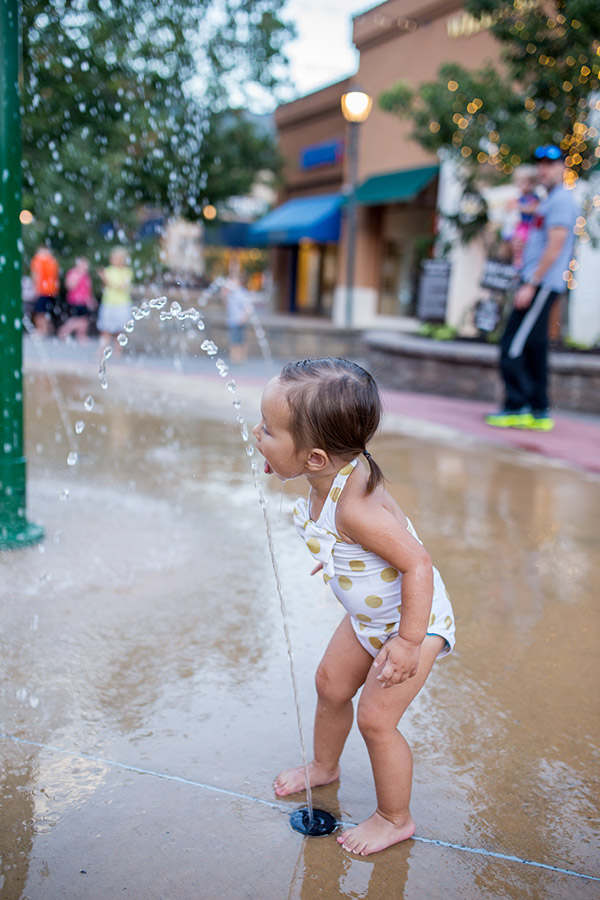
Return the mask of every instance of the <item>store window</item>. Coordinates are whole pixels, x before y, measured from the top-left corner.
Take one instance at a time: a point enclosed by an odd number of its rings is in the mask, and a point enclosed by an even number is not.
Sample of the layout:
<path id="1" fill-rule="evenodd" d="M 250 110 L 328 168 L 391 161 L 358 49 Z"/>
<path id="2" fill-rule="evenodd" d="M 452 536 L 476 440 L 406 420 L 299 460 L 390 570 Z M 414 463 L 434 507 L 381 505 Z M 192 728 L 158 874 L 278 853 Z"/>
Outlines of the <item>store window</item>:
<path id="1" fill-rule="evenodd" d="M 380 315 L 395 316 L 412 316 L 416 313 L 417 280 L 415 240 L 408 239 L 400 240 L 385 240 L 382 249 L 381 276 L 381 287 L 378 311 Z"/>
<path id="2" fill-rule="evenodd" d="M 423 248 L 431 231 L 431 215 L 429 210 L 404 204 L 386 206 L 382 211 L 382 236 L 381 245 L 378 311 L 379 315 L 397 317 L 412 317 L 416 316 L 418 293 L 419 262 L 423 252 Z"/>
<path id="3" fill-rule="evenodd" d="M 329 244 L 323 245 L 304 242 L 299 245 L 298 256 L 296 298 L 296 309 L 306 314 L 319 315 L 326 315 L 330 313 L 332 307 L 337 271 L 337 245 Z"/>

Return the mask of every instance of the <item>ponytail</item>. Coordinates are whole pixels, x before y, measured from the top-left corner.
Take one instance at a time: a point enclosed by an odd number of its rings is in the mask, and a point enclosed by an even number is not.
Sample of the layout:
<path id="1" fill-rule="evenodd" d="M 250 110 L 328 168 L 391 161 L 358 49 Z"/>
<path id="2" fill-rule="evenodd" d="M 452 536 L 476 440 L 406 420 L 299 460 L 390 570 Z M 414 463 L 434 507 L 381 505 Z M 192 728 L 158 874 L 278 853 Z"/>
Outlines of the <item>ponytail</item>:
<path id="1" fill-rule="evenodd" d="M 369 464 L 370 471 L 366 489 L 366 494 L 371 494 L 385 479 L 382 471 L 378 464 L 377 464 L 368 450 L 361 451 Z"/>

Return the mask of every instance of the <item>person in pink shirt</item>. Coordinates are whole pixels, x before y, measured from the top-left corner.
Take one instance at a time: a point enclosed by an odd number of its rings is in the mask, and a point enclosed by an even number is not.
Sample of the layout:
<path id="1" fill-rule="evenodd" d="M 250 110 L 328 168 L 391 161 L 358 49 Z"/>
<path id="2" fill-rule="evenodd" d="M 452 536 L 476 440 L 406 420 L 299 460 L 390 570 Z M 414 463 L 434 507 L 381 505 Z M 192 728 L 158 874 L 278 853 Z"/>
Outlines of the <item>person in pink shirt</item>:
<path id="1" fill-rule="evenodd" d="M 90 313 L 96 308 L 97 304 L 93 294 L 91 277 L 89 271 L 89 261 L 84 257 L 78 257 L 73 268 L 68 271 L 66 277 L 66 295 L 69 313 L 68 319 L 59 330 L 59 337 L 64 338 L 74 334 L 80 343 L 87 343 Z"/>

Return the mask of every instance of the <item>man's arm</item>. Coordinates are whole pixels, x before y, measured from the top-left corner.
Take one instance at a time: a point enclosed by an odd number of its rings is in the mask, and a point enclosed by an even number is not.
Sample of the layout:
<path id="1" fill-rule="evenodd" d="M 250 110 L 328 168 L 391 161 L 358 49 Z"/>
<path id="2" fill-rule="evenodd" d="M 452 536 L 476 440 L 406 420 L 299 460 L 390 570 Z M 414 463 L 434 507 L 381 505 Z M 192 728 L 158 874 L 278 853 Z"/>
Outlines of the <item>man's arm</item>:
<path id="1" fill-rule="evenodd" d="M 569 234 L 569 230 L 564 226 L 555 226 L 548 229 L 548 239 L 543 253 L 529 282 L 522 284 L 514 295 L 514 309 L 524 309 L 530 306 L 534 296 L 546 273 L 557 259 Z"/>

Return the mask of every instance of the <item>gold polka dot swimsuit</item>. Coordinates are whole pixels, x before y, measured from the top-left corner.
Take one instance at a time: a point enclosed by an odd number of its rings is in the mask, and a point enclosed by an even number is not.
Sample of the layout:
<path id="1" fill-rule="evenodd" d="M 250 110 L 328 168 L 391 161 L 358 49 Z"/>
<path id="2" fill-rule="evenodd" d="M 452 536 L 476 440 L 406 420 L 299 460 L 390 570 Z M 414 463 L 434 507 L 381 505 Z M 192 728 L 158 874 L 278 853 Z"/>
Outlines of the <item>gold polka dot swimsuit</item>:
<path id="1" fill-rule="evenodd" d="M 389 637 L 397 636 L 401 614 L 401 573 L 378 555 L 358 545 L 342 541 L 336 533 L 335 517 L 338 500 L 350 474 L 358 462 L 357 458 L 337 473 L 317 522 L 310 520 L 309 504 L 304 498 L 297 500 L 294 509 L 294 523 L 314 559 L 323 564 L 323 578 L 348 613 L 359 642 L 374 656 Z M 449 653 L 454 645 L 454 616 L 450 600 L 440 574 L 434 566 L 434 587 L 432 609 L 427 633 L 443 636 L 446 643 L 439 656 Z M 407 529 L 421 543 L 411 523 L 407 518 Z"/>

